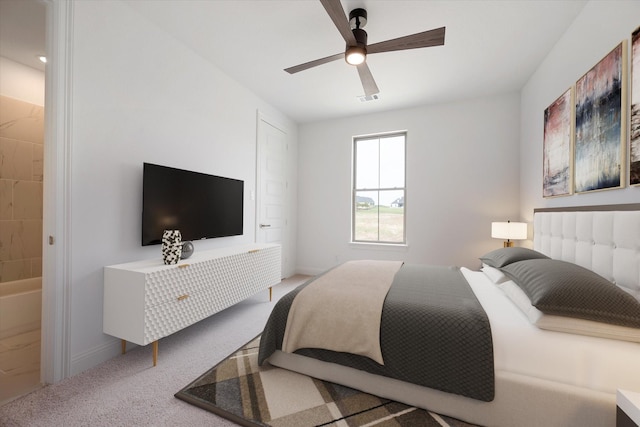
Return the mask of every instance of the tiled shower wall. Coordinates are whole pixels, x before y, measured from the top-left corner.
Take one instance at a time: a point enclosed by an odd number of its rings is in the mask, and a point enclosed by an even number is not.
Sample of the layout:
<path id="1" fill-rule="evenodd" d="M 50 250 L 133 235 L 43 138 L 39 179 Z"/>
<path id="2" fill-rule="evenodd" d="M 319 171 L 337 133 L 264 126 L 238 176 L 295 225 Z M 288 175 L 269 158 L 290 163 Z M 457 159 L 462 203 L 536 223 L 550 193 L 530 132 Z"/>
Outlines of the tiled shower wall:
<path id="1" fill-rule="evenodd" d="M 44 107 L 32 104 L 4 96 L 0 96 L 0 283 L 42 276 L 42 270 L 43 178 L 44 132 Z"/>

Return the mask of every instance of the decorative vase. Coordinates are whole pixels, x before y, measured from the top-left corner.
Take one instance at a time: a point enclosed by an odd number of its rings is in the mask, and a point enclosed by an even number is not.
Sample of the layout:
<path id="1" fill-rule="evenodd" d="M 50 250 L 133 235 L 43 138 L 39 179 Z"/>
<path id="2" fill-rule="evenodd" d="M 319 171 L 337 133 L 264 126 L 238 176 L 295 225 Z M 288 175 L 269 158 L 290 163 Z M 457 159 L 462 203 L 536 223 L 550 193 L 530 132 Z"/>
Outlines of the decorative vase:
<path id="1" fill-rule="evenodd" d="M 194 250 L 194 246 L 192 242 L 190 241 L 186 241 L 182 243 L 182 246 L 181 259 L 186 259 L 190 257 L 193 254 Z"/>
<path id="2" fill-rule="evenodd" d="M 182 249 L 181 234 L 179 230 L 165 230 L 163 234 L 162 241 L 162 250 L 163 262 L 168 265 L 177 264 L 181 257 Z"/>

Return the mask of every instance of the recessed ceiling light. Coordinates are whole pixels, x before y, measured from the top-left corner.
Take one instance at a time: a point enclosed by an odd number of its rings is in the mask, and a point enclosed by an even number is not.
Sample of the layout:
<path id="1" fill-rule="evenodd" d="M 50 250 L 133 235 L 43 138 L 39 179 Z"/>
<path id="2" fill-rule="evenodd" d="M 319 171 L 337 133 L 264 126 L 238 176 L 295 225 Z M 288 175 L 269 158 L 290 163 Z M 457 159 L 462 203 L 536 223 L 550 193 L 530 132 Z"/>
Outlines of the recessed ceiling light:
<path id="1" fill-rule="evenodd" d="M 47 63 L 47 59 L 46 56 L 42 55 L 38 55 L 38 58 L 41 62 L 46 64 Z"/>

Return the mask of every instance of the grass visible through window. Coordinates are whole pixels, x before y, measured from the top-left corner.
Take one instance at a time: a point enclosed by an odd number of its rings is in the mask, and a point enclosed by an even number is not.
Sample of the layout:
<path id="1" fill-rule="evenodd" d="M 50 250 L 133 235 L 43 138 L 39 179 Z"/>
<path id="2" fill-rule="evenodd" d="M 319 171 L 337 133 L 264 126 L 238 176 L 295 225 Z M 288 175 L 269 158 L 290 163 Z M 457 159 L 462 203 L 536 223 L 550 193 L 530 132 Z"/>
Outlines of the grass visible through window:
<path id="1" fill-rule="evenodd" d="M 396 208 L 381 206 L 374 206 L 370 208 L 357 209 L 355 215 L 355 240 L 360 241 L 375 241 L 395 243 L 402 243 L 404 238 L 403 234 L 404 222 L 404 207 Z"/>

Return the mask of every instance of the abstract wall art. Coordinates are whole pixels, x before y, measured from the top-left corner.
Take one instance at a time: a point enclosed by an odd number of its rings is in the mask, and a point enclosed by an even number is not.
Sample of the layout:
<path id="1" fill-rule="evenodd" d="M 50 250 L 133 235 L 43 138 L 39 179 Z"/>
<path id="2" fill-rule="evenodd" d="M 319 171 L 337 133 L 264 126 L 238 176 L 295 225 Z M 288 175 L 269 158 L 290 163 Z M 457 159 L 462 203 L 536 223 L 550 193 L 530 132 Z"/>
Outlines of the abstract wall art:
<path id="1" fill-rule="evenodd" d="M 626 41 L 623 41 L 582 77 L 576 82 L 575 139 L 575 156 L 574 160 L 575 178 L 575 192 L 581 192 L 624 187 L 624 172 L 626 114 L 626 64 L 627 50 Z"/>
<path id="2" fill-rule="evenodd" d="M 572 169 L 573 131 L 573 88 L 570 88 L 549 106 L 544 112 L 543 166 L 543 197 L 552 197 L 569 195 L 573 194 Z"/>
<path id="3" fill-rule="evenodd" d="M 632 78 L 631 110 L 630 143 L 630 185 L 640 185 L 640 27 L 632 33 L 632 45 L 631 49 L 632 61 Z"/>

